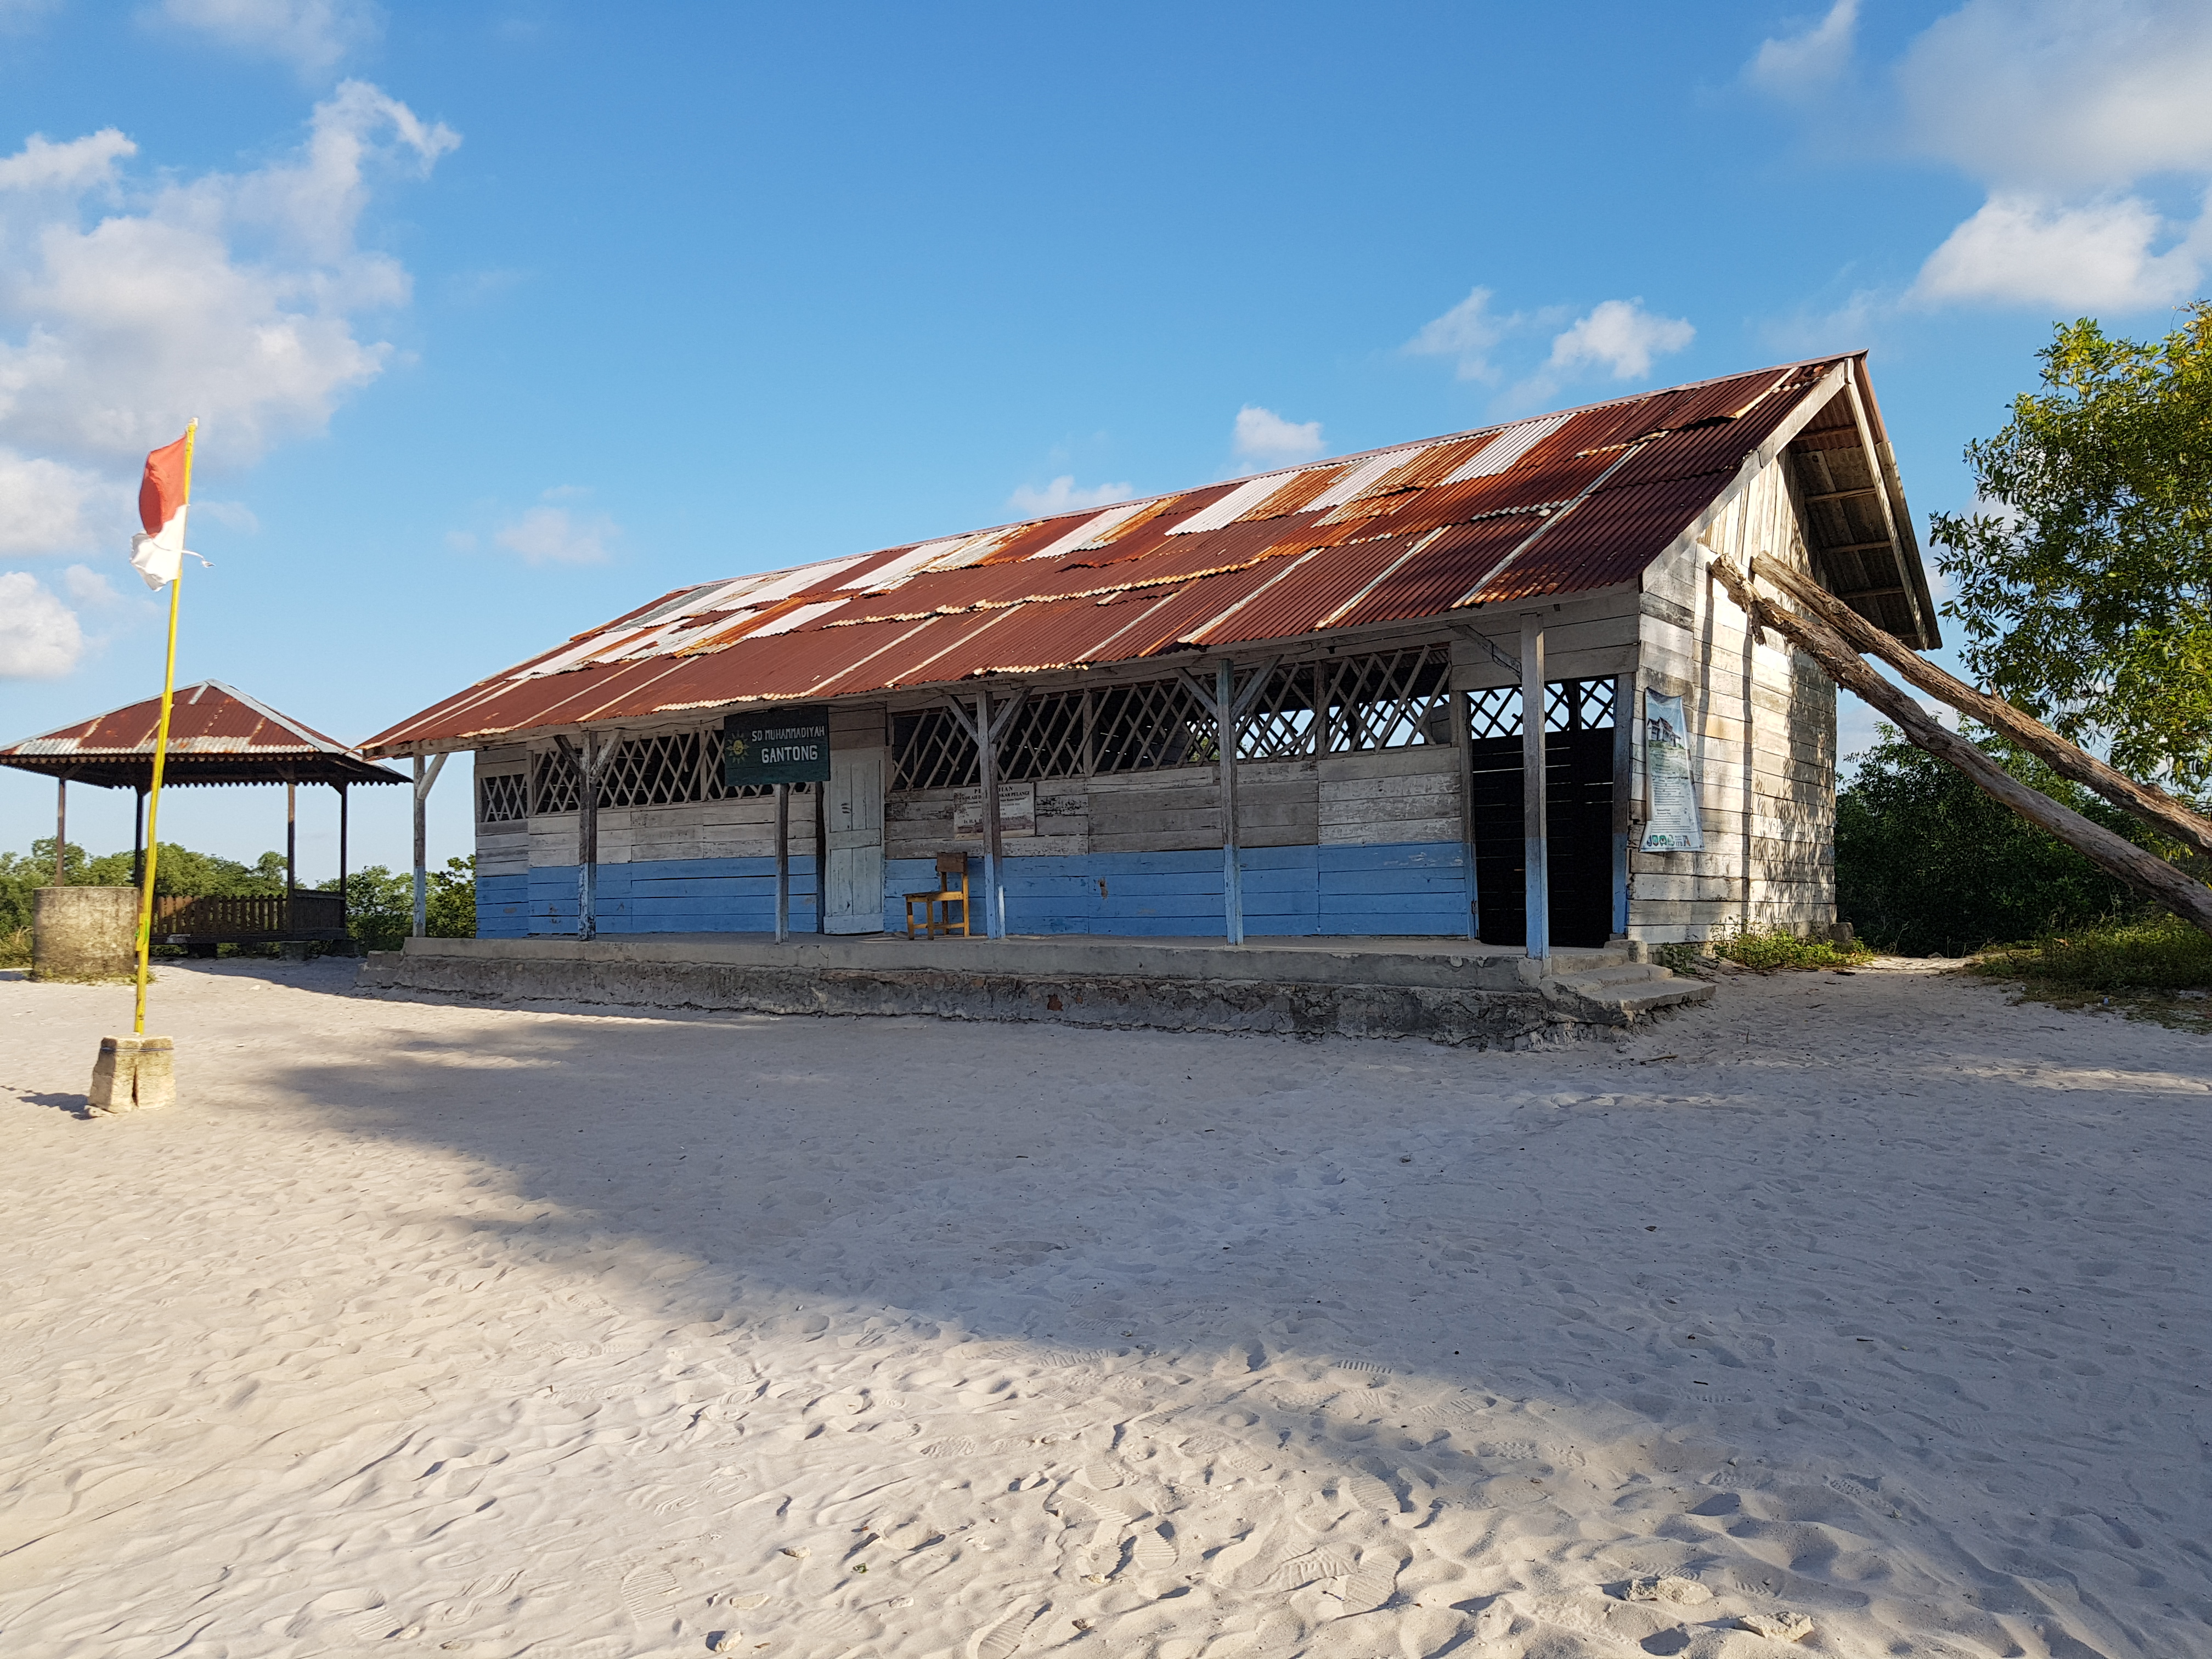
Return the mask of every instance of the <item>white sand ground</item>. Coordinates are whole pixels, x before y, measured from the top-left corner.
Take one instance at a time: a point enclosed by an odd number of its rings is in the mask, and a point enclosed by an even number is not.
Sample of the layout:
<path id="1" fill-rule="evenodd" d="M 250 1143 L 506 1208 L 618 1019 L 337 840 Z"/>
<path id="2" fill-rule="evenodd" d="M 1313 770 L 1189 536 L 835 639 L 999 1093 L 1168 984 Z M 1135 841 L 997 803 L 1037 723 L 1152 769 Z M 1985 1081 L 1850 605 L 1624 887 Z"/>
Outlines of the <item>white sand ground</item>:
<path id="1" fill-rule="evenodd" d="M 645 1017 L 379 1001 L 350 995 L 345 967 L 228 964 L 166 972 L 154 1025 L 179 1040 L 182 1106 L 103 1122 L 75 1118 L 99 1034 L 127 1026 L 128 992 L 0 982 L 0 1652 L 27 1658 L 344 1655 L 756 1656 L 1316 1656 L 2212 1654 L 2212 1324 L 2207 1307 L 2212 1048 L 2203 1037 L 2008 1002 L 2002 990 L 1916 968 L 1750 980 L 1631 1042 L 1548 1054 L 922 1022 Z M 1633 1576 L 1674 1573 L 1713 1592 L 1698 1604 L 1612 1595 Z M 1817 1629 L 1796 1646 L 1732 1629 L 1739 1615 L 1804 1612 Z"/>

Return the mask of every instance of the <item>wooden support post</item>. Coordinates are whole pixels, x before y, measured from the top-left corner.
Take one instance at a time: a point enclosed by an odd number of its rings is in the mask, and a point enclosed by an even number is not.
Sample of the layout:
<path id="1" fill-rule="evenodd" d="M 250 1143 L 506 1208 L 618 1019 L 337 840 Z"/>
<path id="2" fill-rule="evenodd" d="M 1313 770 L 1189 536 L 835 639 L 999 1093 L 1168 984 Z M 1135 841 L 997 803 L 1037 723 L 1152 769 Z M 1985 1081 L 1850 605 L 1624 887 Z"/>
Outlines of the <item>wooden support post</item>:
<path id="1" fill-rule="evenodd" d="M 987 937 L 1003 940 L 1006 933 L 1002 870 L 1002 828 L 997 776 L 997 728 L 993 714 L 988 689 L 980 689 L 977 695 L 977 721 L 979 734 L 979 765 L 984 828 Z"/>
<path id="2" fill-rule="evenodd" d="M 584 731 L 579 762 L 579 819 L 578 825 L 579 902 L 578 939 L 586 942 L 597 938 L 596 901 L 597 883 L 599 783 L 606 741 L 599 732 Z"/>
<path id="3" fill-rule="evenodd" d="M 1465 937 L 1471 941 L 1479 939 L 1480 897 L 1472 808 L 1471 721 L 1468 693 L 1455 691 L 1449 693 L 1454 744 L 1457 752 L 1456 776 L 1462 854 L 1464 866 L 1467 909 Z"/>
<path id="4" fill-rule="evenodd" d="M 1209 688 L 1186 670 L 1178 669 L 1177 675 L 1216 725 L 1217 751 L 1219 762 L 1224 865 L 1224 936 L 1228 944 L 1242 945 L 1245 941 L 1237 793 L 1239 750 L 1243 718 L 1269 679 L 1279 659 L 1273 658 L 1238 682 L 1232 659 L 1224 659 L 1218 665 L 1213 686 Z"/>
<path id="5" fill-rule="evenodd" d="M 427 799 L 448 757 L 443 752 L 431 757 L 426 771 L 425 760 L 419 753 L 413 757 L 412 810 L 413 872 L 411 934 L 416 938 L 427 937 L 428 867 L 427 861 Z"/>
<path id="6" fill-rule="evenodd" d="M 1224 872 L 1224 929 L 1226 943 L 1241 946 L 1245 940 L 1237 807 L 1238 753 L 1241 724 L 1237 704 L 1233 664 L 1225 658 L 1217 667 L 1215 691 L 1217 743 L 1219 756 Z"/>
<path id="7" fill-rule="evenodd" d="M 66 885 L 66 803 L 67 774 L 58 775 L 58 800 L 53 885 L 59 887 Z"/>
<path id="8" fill-rule="evenodd" d="M 132 885 L 142 889 L 144 882 L 144 838 L 147 791 L 144 787 L 134 786 L 134 854 Z"/>
<path id="9" fill-rule="evenodd" d="M 296 781 L 286 780 L 287 817 L 285 890 L 287 904 L 287 928 L 289 932 L 290 921 L 289 911 L 293 894 L 296 889 Z"/>
<path id="10" fill-rule="evenodd" d="M 1528 613 L 1522 618 L 1520 647 L 1522 702 L 1526 953 L 1528 957 L 1547 962 L 1551 955 L 1548 900 L 1545 648 L 1541 613 Z"/>
<path id="11" fill-rule="evenodd" d="M 978 751 L 985 846 L 985 893 L 987 937 L 1004 939 L 1006 926 L 1001 825 L 999 809 L 997 756 L 999 741 L 1027 698 L 1027 687 L 1018 689 L 1012 698 L 994 709 L 988 687 L 978 687 L 973 715 L 957 697 L 947 695 L 947 702 L 959 723 L 975 742 Z"/>
<path id="12" fill-rule="evenodd" d="M 775 941 L 780 945 L 789 943 L 790 861 L 789 857 L 789 806 L 790 784 L 780 781 L 774 786 L 775 811 Z"/>
<path id="13" fill-rule="evenodd" d="M 338 878 L 337 890 L 340 900 L 340 926 L 350 940 L 347 883 L 349 875 L 348 845 L 348 798 L 346 783 L 341 782 L 335 785 L 338 801 Z"/>
<path id="14" fill-rule="evenodd" d="M 1613 727 L 1612 805 L 1612 830 L 1613 939 L 1624 940 L 1628 933 L 1630 903 L 1629 855 L 1636 803 L 1633 793 L 1637 677 L 1631 672 L 1613 678 Z"/>

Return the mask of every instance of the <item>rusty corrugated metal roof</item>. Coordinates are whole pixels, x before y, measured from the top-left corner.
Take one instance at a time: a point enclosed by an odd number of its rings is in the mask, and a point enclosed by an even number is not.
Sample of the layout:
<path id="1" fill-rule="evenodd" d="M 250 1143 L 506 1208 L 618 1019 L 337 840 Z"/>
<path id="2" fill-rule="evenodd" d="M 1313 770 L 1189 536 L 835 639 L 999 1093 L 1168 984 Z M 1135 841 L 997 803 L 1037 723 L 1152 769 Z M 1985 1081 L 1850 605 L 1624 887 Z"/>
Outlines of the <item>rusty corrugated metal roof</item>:
<path id="1" fill-rule="evenodd" d="M 945 684 L 981 673 L 1032 672 L 1136 660 L 1159 652 L 1263 641 L 1631 582 L 1734 483 L 1747 459 L 1804 404 L 1840 357 L 1778 367 L 1156 497 L 678 590 L 397 724 L 364 746 L 385 753 L 501 738 L 538 728 L 632 720 L 757 700 L 842 697 Z M 1806 430 L 1815 444 L 1857 445 L 1855 418 L 1831 383 Z"/>

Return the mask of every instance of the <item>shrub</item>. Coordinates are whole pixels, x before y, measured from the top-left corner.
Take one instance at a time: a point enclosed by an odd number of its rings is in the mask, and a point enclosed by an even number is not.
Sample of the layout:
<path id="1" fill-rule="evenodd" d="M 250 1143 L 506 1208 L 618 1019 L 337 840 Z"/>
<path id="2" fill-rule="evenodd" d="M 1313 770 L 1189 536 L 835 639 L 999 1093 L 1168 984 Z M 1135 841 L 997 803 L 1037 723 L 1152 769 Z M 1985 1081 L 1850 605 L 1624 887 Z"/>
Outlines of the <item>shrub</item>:
<path id="1" fill-rule="evenodd" d="M 2161 915 L 2138 921 L 2096 924 L 1987 952 L 1972 964 L 1974 971 L 1989 976 L 2017 979 L 2054 989 L 2104 994 L 2212 988 L 2212 938 L 2174 915 Z"/>
<path id="2" fill-rule="evenodd" d="M 1833 969 L 1857 966 L 1873 959 L 1875 952 L 1861 942 L 1838 945 L 1823 939 L 1801 937 L 1781 930 L 1748 930 L 1739 924 L 1735 931 L 1713 943 L 1714 953 L 1757 970 Z"/>
<path id="3" fill-rule="evenodd" d="M 1838 913 L 1876 948 L 1902 955 L 1966 956 L 1996 941 L 2028 939 L 2138 913 L 2133 893 L 2082 856 L 1979 791 L 1961 774 L 1884 728 L 1882 741 L 1856 759 L 1856 775 L 1838 796 L 1835 860 Z M 2139 844 L 2149 844 L 2139 823 L 2033 761 L 1983 737 L 1982 742 L 2017 778 Z"/>

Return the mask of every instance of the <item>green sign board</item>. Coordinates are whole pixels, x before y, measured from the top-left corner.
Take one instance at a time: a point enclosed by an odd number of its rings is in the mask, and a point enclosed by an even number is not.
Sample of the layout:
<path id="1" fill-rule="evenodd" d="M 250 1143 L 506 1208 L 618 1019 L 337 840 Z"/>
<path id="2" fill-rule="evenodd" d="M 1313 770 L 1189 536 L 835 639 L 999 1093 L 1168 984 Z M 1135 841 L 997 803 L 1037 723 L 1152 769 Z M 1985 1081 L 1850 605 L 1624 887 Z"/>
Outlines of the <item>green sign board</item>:
<path id="1" fill-rule="evenodd" d="M 831 777 L 828 708 L 824 705 L 790 706 L 733 714 L 726 718 L 722 737 L 723 777 L 726 787 L 784 783 L 826 782 Z"/>

